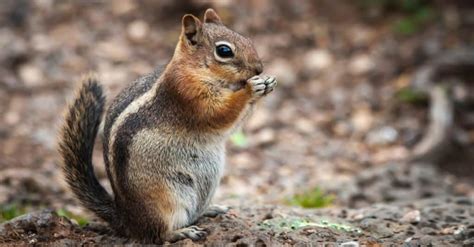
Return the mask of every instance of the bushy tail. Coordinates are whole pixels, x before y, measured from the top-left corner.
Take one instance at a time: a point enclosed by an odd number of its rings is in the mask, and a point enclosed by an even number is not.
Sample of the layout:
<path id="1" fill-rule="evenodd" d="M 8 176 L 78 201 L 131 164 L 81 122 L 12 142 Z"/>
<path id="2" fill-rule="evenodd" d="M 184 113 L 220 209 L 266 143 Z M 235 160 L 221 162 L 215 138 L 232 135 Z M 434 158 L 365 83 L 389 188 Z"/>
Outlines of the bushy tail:
<path id="1" fill-rule="evenodd" d="M 94 170 L 92 164 L 92 156 L 95 138 L 96 137 L 103 112 L 105 99 L 103 96 L 102 89 L 94 77 L 89 76 L 84 78 L 74 100 L 67 110 L 65 117 L 65 121 L 61 129 L 59 145 L 59 151 L 63 160 L 62 167 L 67 182 L 75 195 L 85 207 L 92 211 L 98 216 L 110 224 L 115 224 L 115 208 L 113 199 L 100 184 L 94 174 Z"/>

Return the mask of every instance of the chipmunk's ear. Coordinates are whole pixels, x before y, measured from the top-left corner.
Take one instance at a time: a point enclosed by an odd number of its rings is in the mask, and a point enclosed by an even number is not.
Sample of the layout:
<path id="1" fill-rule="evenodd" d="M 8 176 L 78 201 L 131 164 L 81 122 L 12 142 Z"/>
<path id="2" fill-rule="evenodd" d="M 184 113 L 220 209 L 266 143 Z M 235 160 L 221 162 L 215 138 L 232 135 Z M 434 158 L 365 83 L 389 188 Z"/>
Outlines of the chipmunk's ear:
<path id="1" fill-rule="evenodd" d="M 210 8 L 206 10 L 204 16 L 204 21 L 205 23 L 209 23 L 222 24 L 222 22 L 220 18 L 215 11 L 211 8 Z"/>
<path id="2" fill-rule="evenodd" d="M 196 17 L 195 16 L 190 14 L 187 14 L 183 16 L 182 21 L 182 35 L 184 39 L 192 45 L 196 45 L 198 43 L 201 33 L 202 22 Z"/>

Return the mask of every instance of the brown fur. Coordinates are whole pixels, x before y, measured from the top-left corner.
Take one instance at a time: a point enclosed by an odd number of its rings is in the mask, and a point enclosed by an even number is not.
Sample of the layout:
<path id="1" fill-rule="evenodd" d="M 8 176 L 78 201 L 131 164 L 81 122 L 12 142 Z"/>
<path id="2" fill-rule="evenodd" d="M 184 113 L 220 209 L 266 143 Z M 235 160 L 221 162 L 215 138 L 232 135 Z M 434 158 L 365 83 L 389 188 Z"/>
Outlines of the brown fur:
<path id="1" fill-rule="evenodd" d="M 64 170 L 68 183 L 76 195 L 86 207 L 108 222 L 118 233 L 147 242 L 175 241 L 185 237 L 199 239 L 206 233 L 201 229 L 188 226 L 205 213 L 222 173 L 224 163 L 225 137 L 248 113 L 255 99 L 265 94 L 257 93 L 247 80 L 263 71 L 262 64 L 250 40 L 226 28 L 217 14 L 209 8 L 205 14 L 203 22 L 191 15 L 185 15 L 182 20 L 182 31 L 172 59 L 161 74 L 157 73 L 144 77 L 123 91 L 110 105 L 104 126 L 104 158 L 114 193 L 114 198 L 107 194 L 94 176 L 91 161 L 93 145 L 104 103 L 100 88 L 95 81 L 85 83 L 66 117 L 61 138 L 60 151 L 64 160 Z M 224 61 L 215 54 L 216 41 L 231 43 L 235 57 Z"/>
<path id="2" fill-rule="evenodd" d="M 74 193 L 85 207 L 93 211 L 100 217 L 108 222 L 116 223 L 114 214 L 115 210 L 113 200 L 99 183 L 94 175 L 92 163 L 92 155 L 95 139 L 102 114 L 105 99 L 102 94 L 102 91 L 94 76 L 90 75 L 85 77 L 81 80 L 81 86 L 76 94 L 75 101 L 69 106 L 64 118 L 65 120 L 60 134 L 59 151 L 63 159 L 62 166 L 66 180 Z"/>
<path id="3" fill-rule="evenodd" d="M 204 48 L 196 48 L 187 41 L 186 35 L 181 35 L 173 59 L 164 72 L 165 81 L 173 81 L 169 90 L 177 92 L 178 99 L 186 114 L 195 120 L 195 126 L 202 130 L 210 130 L 229 129 L 238 119 L 251 98 L 251 91 L 248 85 L 235 92 L 226 87 L 230 84 L 237 84 L 242 83 L 252 76 L 261 72 L 262 65 L 254 48 L 251 41 L 225 29 L 220 29 L 221 24 L 212 17 L 214 21 L 198 25 L 202 33 L 198 34 L 203 41 L 201 41 Z M 210 57 L 209 51 L 213 51 L 213 43 L 223 36 L 226 40 L 237 43 L 239 48 L 236 55 L 238 58 L 236 62 L 230 65 L 223 65 Z M 187 31 L 183 27 L 183 32 Z"/>

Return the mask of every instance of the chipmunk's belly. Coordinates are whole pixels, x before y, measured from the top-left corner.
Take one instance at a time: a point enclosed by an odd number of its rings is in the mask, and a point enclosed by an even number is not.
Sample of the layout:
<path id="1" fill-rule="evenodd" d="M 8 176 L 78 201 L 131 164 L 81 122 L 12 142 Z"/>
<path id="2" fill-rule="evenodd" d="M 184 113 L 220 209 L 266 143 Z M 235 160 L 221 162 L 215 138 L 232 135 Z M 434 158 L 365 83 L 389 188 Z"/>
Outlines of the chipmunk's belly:
<path id="1" fill-rule="evenodd" d="M 171 219 L 174 229 L 180 228 L 190 224 L 198 218 L 207 208 L 218 185 L 223 172 L 225 161 L 225 146 L 223 140 L 200 142 L 196 140 L 183 139 L 178 136 L 170 136 L 156 130 L 141 130 L 133 139 L 132 145 L 129 150 L 130 155 L 128 167 L 129 170 L 140 169 L 145 169 L 155 174 L 166 183 L 173 195 L 175 203 L 174 214 Z M 212 140 L 212 138 L 204 138 L 208 140 Z"/>

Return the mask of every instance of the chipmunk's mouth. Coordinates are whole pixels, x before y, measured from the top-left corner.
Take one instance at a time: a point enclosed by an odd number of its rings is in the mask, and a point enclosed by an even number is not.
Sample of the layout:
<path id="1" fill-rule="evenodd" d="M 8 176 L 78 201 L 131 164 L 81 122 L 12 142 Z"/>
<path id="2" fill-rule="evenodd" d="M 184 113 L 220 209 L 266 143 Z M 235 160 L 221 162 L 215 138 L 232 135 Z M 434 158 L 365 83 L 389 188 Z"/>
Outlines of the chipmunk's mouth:
<path id="1" fill-rule="evenodd" d="M 247 83 L 247 81 L 245 80 L 240 80 L 240 81 L 233 83 L 228 84 L 227 87 L 231 90 L 235 92 L 236 91 L 238 91 L 244 88 Z"/>

